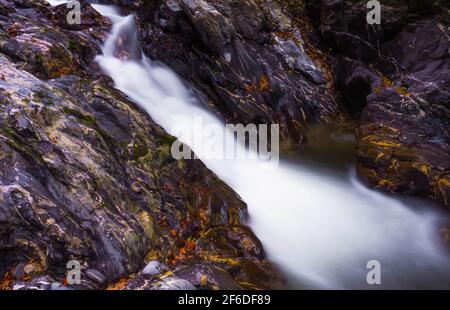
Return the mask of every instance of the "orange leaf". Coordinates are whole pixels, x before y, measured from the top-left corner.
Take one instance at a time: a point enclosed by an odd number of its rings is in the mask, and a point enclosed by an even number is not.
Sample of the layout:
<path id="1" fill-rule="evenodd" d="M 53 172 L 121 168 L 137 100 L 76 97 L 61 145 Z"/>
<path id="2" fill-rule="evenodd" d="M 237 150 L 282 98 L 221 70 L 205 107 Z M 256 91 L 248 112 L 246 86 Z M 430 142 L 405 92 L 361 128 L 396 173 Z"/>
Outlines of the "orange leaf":
<path id="1" fill-rule="evenodd" d="M 186 243 L 187 248 L 190 250 L 194 250 L 196 246 L 196 245 L 195 241 L 188 240 Z"/>

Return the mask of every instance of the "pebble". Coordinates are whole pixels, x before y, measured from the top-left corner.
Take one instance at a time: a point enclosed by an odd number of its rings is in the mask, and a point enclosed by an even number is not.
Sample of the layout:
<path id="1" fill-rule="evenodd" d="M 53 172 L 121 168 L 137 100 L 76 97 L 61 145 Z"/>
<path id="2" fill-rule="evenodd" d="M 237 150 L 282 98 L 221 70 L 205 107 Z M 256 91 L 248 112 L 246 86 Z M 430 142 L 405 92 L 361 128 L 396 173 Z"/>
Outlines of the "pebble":
<path id="1" fill-rule="evenodd" d="M 144 269 L 143 268 L 142 274 L 147 275 L 151 275 L 153 276 L 158 275 L 164 272 L 169 270 L 169 268 L 165 265 L 161 263 L 158 261 L 152 261 L 148 263 Z"/>
<path id="2" fill-rule="evenodd" d="M 165 289 L 174 290 L 196 290 L 195 286 L 188 281 L 180 278 L 169 278 L 171 279 L 166 279 L 164 280 L 164 284 L 166 284 L 168 288 Z"/>
<path id="3" fill-rule="evenodd" d="M 99 284 L 103 284 L 106 282 L 106 278 L 100 271 L 93 269 L 88 269 L 84 271 L 84 273 L 86 276 L 86 277 L 95 282 Z"/>

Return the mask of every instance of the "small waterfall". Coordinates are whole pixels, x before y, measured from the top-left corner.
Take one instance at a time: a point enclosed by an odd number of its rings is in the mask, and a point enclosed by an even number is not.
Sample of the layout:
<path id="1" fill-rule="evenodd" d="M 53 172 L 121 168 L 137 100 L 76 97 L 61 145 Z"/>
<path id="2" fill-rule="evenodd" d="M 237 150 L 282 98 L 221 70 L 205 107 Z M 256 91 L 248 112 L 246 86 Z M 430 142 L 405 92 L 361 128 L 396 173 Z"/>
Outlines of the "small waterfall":
<path id="1" fill-rule="evenodd" d="M 296 288 L 314 288 L 337 289 L 353 288 L 370 289 L 366 281 L 367 270 L 366 265 L 369 260 L 379 260 L 382 267 L 382 288 L 450 288 L 449 260 L 436 237 L 438 233 L 436 224 L 439 214 L 429 209 L 418 211 L 399 201 L 368 189 L 358 183 L 355 177 L 350 176 L 345 181 L 294 163 L 281 162 L 278 168 L 273 170 L 262 170 L 258 160 L 215 160 L 203 158 L 203 162 L 242 197 L 248 205 L 252 228 L 263 243 L 269 257 L 281 267 Z M 223 123 L 200 106 L 191 92 L 171 70 L 146 58 L 140 51 L 136 36 L 133 16 L 121 16 L 109 6 L 94 5 L 98 11 L 112 20 L 113 29 L 103 48 L 103 55 L 98 55 L 97 60 L 103 71 L 113 79 L 116 87 L 127 95 L 169 133 L 174 127 L 193 128 L 199 124 L 195 120 L 201 117 L 203 126 L 213 124 L 225 127 Z M 177 135 L 196 153 L 201 151 L 201 135 Z"/>

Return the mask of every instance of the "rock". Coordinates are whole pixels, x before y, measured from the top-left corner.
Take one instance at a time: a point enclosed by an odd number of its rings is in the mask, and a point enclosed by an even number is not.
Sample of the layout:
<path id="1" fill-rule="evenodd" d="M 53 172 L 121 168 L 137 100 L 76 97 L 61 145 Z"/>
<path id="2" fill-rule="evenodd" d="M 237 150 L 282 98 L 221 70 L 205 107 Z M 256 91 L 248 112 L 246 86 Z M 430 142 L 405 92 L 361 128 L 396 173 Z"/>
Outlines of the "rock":
<path id="1" fill-rule="evenodd" d="M 24 269 L 26 265 L 25 263 L 19 263 L 14 269 L 13 278 L 17 280 L 19 280 L 23 278 L 26 274 Z"/>
<path id="2" fill-rule="evenodd" d="M 194 290 L 196 289 L 194 285 L 188 281 L 180 278 L 176 276 L 171 272 L 167 272 L 158 276 L 149 276 L 142 273 L 135 278 L 131 279 L 126 285 L 125 289 L 128 290 Z"/>
<path id="3" fill-rule="evenodd" d="M 264 289 L 275 289 L 277 290 L 286 288 L 286 282 L 282 277 L 275 275 L 274 277 L 273 272 L 275 267 L 269 260 L 239 259 L 240 268 L 238 272 L 234 278 L 245 290 L 252 290 L 258 287 L 262 287 Z"/>
<path id="4" fill-rule="evenodd" d="M 236 226 L 226 230 L 222 227 L 213 228 L 199 238 L 196 243 L 196 251 L 199 252 L 203 251 L 206 255 L 224 257 L 262 257 L 263 253 L 261 252 L 262 246 L 259 240 L 251 237 L 247 235 L 249 229 L 242 226 Z"/>
<path id="5" fill-rule="evenodd" d="M 438 199 L 448 206 L 450 201 L 448 194 L 450 167 L 450 135 L 448 123 L 449 117 L 450 54 L 449 29 L 433 22 L 425 23 L 406 27 L 394 40 L 386 43 L 386 52 L 400 64 L 400 73 L 393 75 L 390 80 L 385 80 L 384 87 L 378 88 L 368 98 L 368 103 L 363 113 L 362 124 L 359 134 L 358 170 L 363 178 L 371 185 L 389 191 Z M 434 53 L 424 52 L 428 50 Z"/>
<path id="6" fill-rule="evenodd" d="M 39 264 L 35 263 L 32 263 L 25 265 L 23 268 L 24 273 L 28 276 L 33 277 L 42 273 L 42 268 Z"/>
<path id="7" fill-rule="evenodd" d="M 365 20 L 366 9 L 364 3 L 356 4 L 352 1 L 331 2 L 327 1 L 307 1 L 306 5 L 308 13 L 313 19 L 317 28 L 334 52 L 331 56 L 338 88 L 345 97 L 348 111 L 360 118 L 360 126 L 358 130 L 357 171 L 362 180 L 371 186 L 382 190 L 436 199 L 449 206 L 450 141 L 448 121 L 450 75 L 449 70 L 449 58 L 450 42 L 448 13 L 445 8 L 445 1 L 425 2 L 398 0 L 393 0 L 383 4 L 383 19 L 381 25 L 367 27 Z"/>
<path id="8" fill-rule="evenodd" d="M 139 25 L 139 37 L 145 54 L 151 58 L 160 60 L 173 69 L 190 84 L 206 107 L 229 123 L 242 124 L 256 123 L 279 124 L 283 145 L 298 144 L 304 143 L 305 139 L 304 130 L 310 125 L 322 122 L 332 122 L 341 120 L 343 116 L 342 112 L 334 98 L 331 86 L 332 81 L 325 53 L 313 47 L 309 33 L 306 33 L 284 13 L 277 2 L 272 0 L 257 1 L 251 0 L 179 0 L 162 0 L 157 2 L 144 1 L 136 7 Z M 178 4 L 182 9 L 181 13 L 178 9 Z M 177 8 L 172 11 L 169 7 Z"/>
<path id="9" fill-rule="evenodd" d="M 342 57 L 337 57 L 334 66 L 333 70 L 336 74 L 336 83 L 347 101 L 346 105 L 349 112 L 354 115 L 360 115 L 367 104 L 367 97 L 376 89 L 382 85 L 382 78 L 370 70 L 360 61 Z"/>
<path id="10" fill-rule="evenodd" d="M 88 269 L 84 271 L 84 275 L 91 280 L 101 285 L 106 283 L 106 278 L 100 271 L 93 269 Z"/>
<path id="11" fill-rule="evenodd" d="M 54 281 L 51 277 L 47 276 L 41 276 L 39 277 L 34 278 L 30 281 L 24 282 L 18 281 L 13 283 L 12 285 L 12 289 L 15 290 L 48 290 L 51 288 L 52 284 Z"/>
<path id="12" fill-rule="evenodd" d="M 158 261 L 150 261 L 142 271 L 142 274 L 146 275 L 150 275 L 153 276 L 158 275 L 169 270 L 169 268 L 163 264 L 162 264 Z"/>
<path id="13" fill-rule="evenodd" d="M 235 31 L 233 25 L 214 7 L 203 0 L 181 0 L 182 8 L 197 31 L 202 42 L 206 48 L 216 53 L 221 53 L 228 44 L 230 44 L 235 35 Z"/>
<path id="14" fill-rule="evenodd" d="M 326 83 L 325 77 L 322 73 L 316 66 L 310 58 L 300 48 L 293 40 L 284 41 L 276 38 L 279 42 L 279 47 L 277 50 L 285 57 L 285 62 L 289 64 L 292 68 L 297 70 L 301 72 L 310 80 L 316 84 L 322 84 Z"/>
<path id="15" fill-rule="evenodd" d="M 176 278 L 175 277 L 171 278 L 165 279 L 160 289 L 175 290 L 195 290 L 195 287 L 189 282 L 180 278 Z"/>
<path id="16" fill-rule="evenodd" d="M 197 289 L 216 290 L 239 290 L 243 288 L 230 276 L 230 274 L 221 268 L 210 264 L 204 264 L 200 263 L 196 264 L 194 263 L 192 264 L 186 265 L 178 268 L 174 271 L 176 275 L 188 281 L 194 285 Z"/>
<path id="17" fill-rule="evenodd" d="M 113 86 L 111 80 L 100 73 L 94 59 L 108 34 L 110 23 L 93 11 L 87 2 L 83 2 L 81 14 L 86 14 L 88 25 L 69 29 L 61 24 L 63 7 L 51 7 L 42 1 L 14 1 L 0 4 L 0 171 L 0 279 L 8 276 L 7 287 L 21 289 L 64 289 L 57 283 L 64 283 L 67 262 L 77 260 L 82 267 L 81 285 L 68 285 L 69 289 L 103 289 L 109 286 L 125 287 L 124 283 L 140 270 L 149 256 L 172 268 L 189 258 L 178 254 L 184 251 L 185 242 L 196 238 L 213 227 L 230 228 L 245 222 L 246 206 L 234 192 L 197 160 L 177 162 L 169 154 L 172 138 Z M 190 284 L 176 277 L 162 279 L 159 289 L 192 288 Z M 189 256 L 207 264 L 211 259 L 190 250 Z M 249 229 L 243 234 L 249 239 L 257 238 Z M 16 278 L 24 274 L 28 280 L 9 278 L 16 271 Z M 146 282 L 149 275 L 141 275 Z"/>
<path id="18" fill-rule="evenodd" d="M 61 290 L 73 290 L 70 287 L 64 286 L 60 283 L 55 282 L 51 284 L 50 290 L 60 291 Z"/>

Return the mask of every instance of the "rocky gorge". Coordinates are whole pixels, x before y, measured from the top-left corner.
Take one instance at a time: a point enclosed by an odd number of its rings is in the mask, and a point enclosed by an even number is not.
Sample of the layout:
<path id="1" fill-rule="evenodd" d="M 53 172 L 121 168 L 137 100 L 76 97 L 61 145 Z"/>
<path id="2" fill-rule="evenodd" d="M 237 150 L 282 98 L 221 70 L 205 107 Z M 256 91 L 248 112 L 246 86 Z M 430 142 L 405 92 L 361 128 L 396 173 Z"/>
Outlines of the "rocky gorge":
<path id="1" fill-rule="evenodd" d="M 111 21 L 101 15 L 86 1 L 81 1 L 82 24 L 67 25 L 65 5 L 53 6 L 42 0 L 0 0 L 0 137 L 1 141 L 0 200 L 0 275 L 2 289 L 278 289 L 286 287 L 286 279 L 277 266 L 268 259 L 261 243 L 247 224 L 246 205 L 242 198 L 199 160 L 174 160 L 169 153 L 174 139 L 126 95 L 115 88 L 112 80 L 102 73 L 96 60 L 112 26 Z M 188 0 L 99 1 L 120 7 L 123 13 L 135 13 L 138 40 L 144 54 L 169 66 L 191 87 L 202 106 L 226 123 L 279 123 L 283 150 L 308 146 L 308 129 L 317 124 L 343 127 L 352 123 L 356 133 L 356 170 L 363 183 L 378 190 L 433 199 L 447 208 L 450 200 L 449 75 L 450 39 L 448 1 L 383 1 L 383 20 L 381 25 L 370 26 L 365 22 L 366 1 Z M 74 259 L 81 262 L 82 284 L 70 285 L 66 281 L 67 262 Z M 127 58 L 140 49 L 124 35 L 116 57 Z"/>

